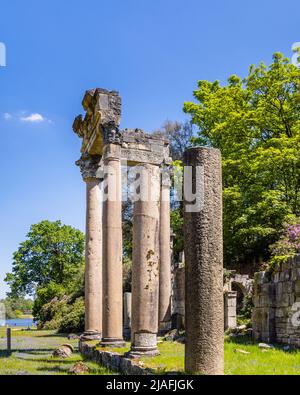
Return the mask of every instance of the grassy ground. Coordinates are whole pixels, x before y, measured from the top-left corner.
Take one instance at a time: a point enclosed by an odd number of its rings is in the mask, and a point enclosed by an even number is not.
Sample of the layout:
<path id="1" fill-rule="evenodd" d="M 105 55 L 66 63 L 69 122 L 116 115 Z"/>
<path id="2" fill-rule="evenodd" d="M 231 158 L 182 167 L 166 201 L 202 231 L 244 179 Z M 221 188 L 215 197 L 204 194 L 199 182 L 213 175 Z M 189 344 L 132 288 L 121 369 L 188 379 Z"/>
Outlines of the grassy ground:
<path id="1" fill-rule="evenodd" d="M 77 353 L 77 340 L 69 340 L 64 336 L 57 335 L 52 331 L 35 331 L 12 330 L 13 355 L 7 358 L 5 349 L 6 345 L 5 330 L 0 328 L 0 374 L 9 375 L 34 374 L 45 375 L 66 375 L 76 362 L 82 361 L 82 357 Z M 227 338 L 225 344 L 225 374 L 230 375 L 300 375 L 300 351 L 284 351 L 282 346 L 277 346 L 273 349 L 265 351 L 261 349 L 247 337 L 239 337 L 235 338 Z M 161 355 L 154 358 L 146 358 L 140 359 L 146 366 L 155 369 L 158 374 L 163 374 L 167 372 L 174 372 L 183 373 L 184 367 L 184 345 L 174 342 L 159 342 L 159 348 Z M 75 352 L 70 359 L 65 360 L 50 357 L 54 348 L 65 343 L 72 344 L 75 348 Z M 86 362 L 90 370 L 89 374 L 105 375 L 112 373 L 93 362 Z M 128 343 L 124 349 L 106 349 L 123 354 L 129 350 L 130 345 Z"/>
<path id="2" fill-rule="evenodd" d="M 227 339 L 225 346 L 225 358 L 226 374 L 231 375 L 300 375 L 300 350 L 292 350 L 287 352 L 283 350 L 283 346 L 275 346 L 275 348 L 267 351 L 259 348 L 257 344 L 253 343 L 246 337 L 239 337 L 241 338 Z M 243 354 L 235 350 L 242 350 L 250 353 L 248 354 Z"/>
<path id="3" fill-rule="evenodd" d="M 273 349 L 265 351 L 259 348 L 257 344 L 253 342 L 247 337 L 226 338 L 225 347 L 225 375 L 300 375 L 300 350 L 296 350 L 287 352 L 283 351 L 283 346 L 277 346 Z M 140 359 L 146 366 L 155 369 L 159 375 L 168 372 L 174 372 L 183 373 L 184 369 L 184 345 L 174 342 L 160 342 L 159 347 L 161 355 L 150 359 L 146 358 Z M 129 350 L 129 343 L 125 349 L 115 349 L 116 352 L 123 353 Z"/>
<path id="4" fill-rule="evenodd" d="M 39 331 L 35 330 L 31 331 L 12 330 L 12 346 L 13 352 L 11 356 L 7 358 L 6 347 L 5 328 L 0 328 L 0 375 L 68 375 L 71 368 L 78 362 L 83 361 L 77 350 L 78 340 L 69 340 L 64 336 L 57 335 L 52 331 Z M 75 349 L 75 353 L 69 359 L 52 358 L 52 353 L 55 348 L 65 343 L 72 344 Z M 108 370 L 92 362 L 85 362 L 89 369 L 89 374 L 96 375 L 112 374 Z"/>

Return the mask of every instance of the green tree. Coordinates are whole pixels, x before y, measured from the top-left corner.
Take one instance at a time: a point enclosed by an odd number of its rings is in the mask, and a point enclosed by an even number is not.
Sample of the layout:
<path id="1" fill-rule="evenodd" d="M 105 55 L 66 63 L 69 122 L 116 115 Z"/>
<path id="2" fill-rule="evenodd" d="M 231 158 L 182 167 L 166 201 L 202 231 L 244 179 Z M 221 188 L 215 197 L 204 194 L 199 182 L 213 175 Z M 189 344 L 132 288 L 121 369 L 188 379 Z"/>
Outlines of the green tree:
<path id="1" fill-rule="evenodd" d="M 18 297 L 26 295 L 34 295 L 38 289 L 46 287 L 50 284 L 57 284 L 64 288 L 65 292 L 72 292 L 79 288 L 79 284 L 82 282 L 84 266 L 84 236 L 82 232 L 69 226 L 63 224 L 59 221 L 53 222 L 47 221 L 43 221 L 35 225 L 32 225 L 27 237 L 26 241 L 20 244 L 19 249 L 13 254 L 13 268 L 12 273 L 7 274 L 5 281 L 9 284 L 11 291 L 10 296 L 14 297 Z"/>
<path id="2" fill-rule="evenodd" d="M 300 70 L 281 54 L 275 52 L 272 64 L 268 67 L 264 64 L 250 67 L 249 75 L 243 80 L 234 75 L 229 78 L 227 86 L 221 86 L 219 82 L 198 81 L 198 89 L 193 93 L 198 103 L 185 103 L 184 111 L 192 116 L 192 122 L 199 127 L 198 135 L 193 141 L 195 145 L 205 145 L 221 149 L 223 158 L 224 200 L 224 226 L 225 262 L 229 267 L 240 263 L 257 262 L 269 259 L 269 246 L 277 240 L 282 224 L 299 215 L 300 203 Z"/>

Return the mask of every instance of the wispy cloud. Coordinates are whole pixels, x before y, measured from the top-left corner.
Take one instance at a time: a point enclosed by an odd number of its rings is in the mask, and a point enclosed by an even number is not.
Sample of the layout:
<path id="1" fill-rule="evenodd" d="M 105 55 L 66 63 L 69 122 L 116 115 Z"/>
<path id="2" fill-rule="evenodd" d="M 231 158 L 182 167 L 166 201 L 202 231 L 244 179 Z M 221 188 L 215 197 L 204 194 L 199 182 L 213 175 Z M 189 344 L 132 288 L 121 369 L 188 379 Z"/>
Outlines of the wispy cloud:
<path id="1" fill-rule="evenodd" d="M 38 123 L 46 121 L 46 118 L 41 115 L 42 114 L 36 113 L 34 113 L 28 116 L 23 116 L 19 119 L 21 119 L 21 121 L 34 123 Z"/>
<path id="2" fill-rule="evenodd" d="M 15 119 L 22 122 L 33 123 L 41 123 L 45 122 L 51 124 L 54 122 L 41 114 L 39 113 L 30 113 L 26 111 L 21 111 L 17 113 L 12 113 L 6 112 L 2 114 L 2 119 L 6 120 L 4 121 L 8 121 L 14 119 Z"/>
<path id="3" fill-rule="evenodd" d="M 5 113 L 4 112 L 3 117 L 5 120 L 9 120 L 12 119 L 12 115 L 9 113 Z"/>

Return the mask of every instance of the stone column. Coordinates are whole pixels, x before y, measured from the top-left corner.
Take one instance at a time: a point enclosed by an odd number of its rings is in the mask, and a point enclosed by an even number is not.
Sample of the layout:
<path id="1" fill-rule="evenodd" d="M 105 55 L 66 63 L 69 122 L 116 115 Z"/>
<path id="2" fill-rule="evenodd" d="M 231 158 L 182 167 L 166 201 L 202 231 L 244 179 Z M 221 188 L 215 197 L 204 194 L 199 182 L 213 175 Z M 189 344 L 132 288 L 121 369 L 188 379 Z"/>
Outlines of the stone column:
<path id="1" fill-rule="evenodd" d="M 103 236 L 104 243 L 103 244 L 103 331 L 102 346 L 120 347 L 124 346 L 123 335 L 123 308 L 122 273 L 122 202 L 121 179 L 121 147 L 116 144 L 110 144 L 105 147 L 104 160 L 104 193 L 103 216 L 104 231 Z"/>
<path id="2" fill-rule="evenodd" d="M 124 337 L 127 341 L 128 340 L 131 338 L 131 316 L 132 298 L 132 294 L 129 292 L 125 292 L 124 295 L 123 312 L 124 316 L 123 320 L 124 324 Z"/>
<path id="3" fill-rule="evenodd" d="M 80 166 L 83 178 L 86 183 L 86 235 L 85 258 L 85 331 L 81 338 L 83 341 L 94 340 L 101 340 L 102 336 L 102 215 L 100 193 L 100 185 L 102 174 L 100 164 L 100 157 L 96 156 L 95 157 L 87 156 L 76 163 Z"/>
<path id="4" fill-rule="evenodd" d="M 224 293 L 224 329 L 226 330 L 231 329 L 235 329 L 237 326 L 237 292 L 229 291 L 228 291 Z"/>
<path id="5" fill-rule="evenodd" d="M 139 177 L 141 196 L 134 204 L 133 225 L 133 256 L 132 279 L 132 345 L 129 357 L 148 356 L 153 356 L 158 354 L 157 345 L 158 321 L 159 272 L 159 220 L 160 212 L 159 208 L 160 204 L 160 170 L 158 166 L 154 166 L 149 164 L 140 165 L 140 179 Z"/>
<path id="6" fill-rule="evenodd" d="M 186 332 L 185 369 L 187 373 L 193 374 L 216 375 L 224 373 L 224 323 L 223 290 L 223 249 L 222 226 L 222 190 L 221 157 L 219 150 L 207 148 L 191 148 L 184 153 L 185 179 L 184 231 L 185 239 L 186 277 L 185 281 L 186 305 L 185 310 Z M 196 203 L 192 206 L 189 197 L 188 188 L 192 186 Z M 192 173 L 187 171 L 187 166 L 192 168 Z M 187 178 L 189 173 L 191 179 Z"/>
<path id="7" fill-rule="evenodd" d="M 171 329 L 171 252 L 171 237 L 170 214 L 170 191 L 171 183 L 169 169 L 164 169 L 162 174 L 161 189 L 160 216 L 160 261 L 159 284 L 159 331 L 163 334 L 167 332 Z"/>

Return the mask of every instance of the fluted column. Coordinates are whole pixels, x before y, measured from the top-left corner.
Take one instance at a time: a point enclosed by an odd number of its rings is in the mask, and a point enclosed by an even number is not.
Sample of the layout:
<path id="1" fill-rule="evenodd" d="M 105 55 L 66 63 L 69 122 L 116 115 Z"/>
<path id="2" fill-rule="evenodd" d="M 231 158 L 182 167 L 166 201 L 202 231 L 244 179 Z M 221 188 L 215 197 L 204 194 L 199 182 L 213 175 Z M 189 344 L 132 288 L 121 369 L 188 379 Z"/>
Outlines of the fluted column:
<path id="1" fill-rule="evenodd" d="M 140 166 L 139 188 L 141 193 L 140 199 L 134 203 L 133 226 L 133 256 L 132 279 L 132 345 L 129 357 L 136 357 L 144 355 L 152 356 L 158 354 L 157 345 L 158 321 L 159 272 L 159 218 L 160 212 L 159 208 L 160 202 L 160 168 L 157 166 L 146 164 Z"/>
<path id="2" fill-rule="evenodd" d="M 159 284 L 159 332 L 164 333 L 171 329 L 171 244 L 170 209 L 170 189 L 171 183 L 169 169 L 163 169 L 161 180 L 161 190 L 160 213 L 160 261 Z"/>
<path id="3" fill-rule="evenodd" d="M 108 144 L 105 149 L 104 158 L 104 200 L 103 211 L 104 233 L 103 238 L 104 242 L 103 247 L 103 332 L 102 346 L 122 347 L 124 345 L 123 336 L 123 319 L 122 262 L 122 201 L 121 178 L 121 147 L 117 144 Z"/>
<path id="4" fill-rule="evenodd" d="M 81 338 L 83 341 L 94 340 L 101 340 L 102 336 L 102 215 L 100 193 L 100 186 L 102 174 L 100 162 L 101 158 L 97 156 L 87 156 L 76 163 L 80 166 L 83 178 L 86 184 L 86 235 L 85 258 L 85 331 Z"/>

